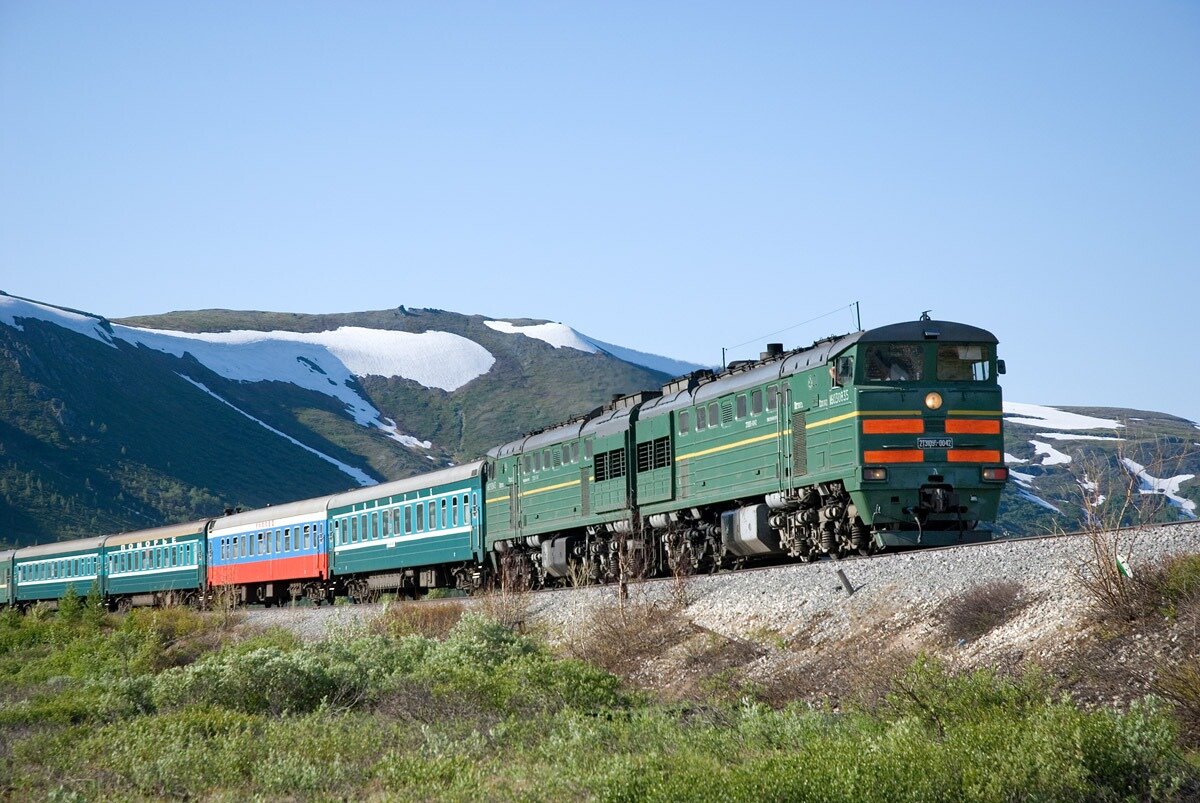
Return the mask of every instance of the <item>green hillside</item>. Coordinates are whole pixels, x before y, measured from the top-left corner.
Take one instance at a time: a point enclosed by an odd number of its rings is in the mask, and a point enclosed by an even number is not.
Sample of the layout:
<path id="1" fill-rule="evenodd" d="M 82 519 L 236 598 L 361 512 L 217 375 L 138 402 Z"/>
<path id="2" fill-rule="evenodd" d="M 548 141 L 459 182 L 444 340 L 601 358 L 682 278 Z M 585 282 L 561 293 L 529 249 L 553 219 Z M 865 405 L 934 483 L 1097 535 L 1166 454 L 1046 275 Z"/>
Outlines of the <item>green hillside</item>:
<path id="1" fill-rule="evenodd" d="M 1076 531 L 1096 524 L 1112 526 L 1152 521 L 1175 521 L 1189 516 L 1178 500 L 1195 503 L 1194 511 L 1200 511 L 1200 431 L 1193 422 L 1159 412 L 1097 407 L 1059 407 L 1063 411 L 1114 421 L 1118 426 L 1056 432 L 1054 428 L 1015 423 L 1011 415 L 1006 418 L 1006 450 L 1010 457 L 1025 462 L 1009 462 L 1013 475 L 1004 496 L 995 529 L 1005 533 L 1031 535 L 1059 530 Z M 1176 501 L 1163 493 L 1142 493 L 1148 489 L 1125 460 L 1143 466 L 1147 476 L 1160 479 L 1192 476 L 1179 482 Z M 1039 453 L 1034 441 L 1052 448 L 1060 455 Z"/>

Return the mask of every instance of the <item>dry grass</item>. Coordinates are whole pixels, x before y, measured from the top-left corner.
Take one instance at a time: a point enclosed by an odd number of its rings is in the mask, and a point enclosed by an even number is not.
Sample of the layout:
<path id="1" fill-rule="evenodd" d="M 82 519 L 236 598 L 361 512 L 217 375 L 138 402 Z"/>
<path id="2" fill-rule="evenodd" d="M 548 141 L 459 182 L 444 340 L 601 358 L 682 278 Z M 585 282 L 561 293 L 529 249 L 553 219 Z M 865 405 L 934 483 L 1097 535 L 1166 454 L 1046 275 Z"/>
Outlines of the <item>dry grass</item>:
<path id="1" fill-rule="evenodd" d="M 1200 656 L 1194 655 L 1188 660 L 1164 669 L 1153 685 L 1154 691 L 1174 704 L 1177 718 L 1183 738 L 1191 745 L 1200 747 Z"/>
<path id="2" fill-rule="evenodd" d="M 457 600 L 447 600 L 433 603 L 408 604 L 395 602 L 386 604 L 380 615 L 371 621 L 369 627 L 370 631 L 394 637 L 401 637 L 409 635 L 419 635 L 440 640 L 445 638 L 465 612 L 465 604 Z"/>
<path id="3" fill-rule="evenodd" d="M 669 602 L 653 602 L 642 600 L 621 601 L 614 598 L 610 603 L 599 606 L 567 641 L 566 648 L 574 656 L 627 679 L 637 672 L 647 661 L 658 658 L 696 632 L 690 622 L 682 616 L 678 607 Z"/>
<path id="4" fill-rule="evenodd" d="M 939 618 L 946 634 L 952 642 L 972 642 L 1012 619 L 1028 604 L 1029 600 L 1021 584 L 1013 581 L 991 581 L 971 587 L 947 600 L 939 612 Z"/>
<path id="5" fill-rule="evenodd" d="M 473 610 L 517 632 L 525 632 L 533 599 L 528 591 L 517 591 L 501 587 L 496 590 L 473 597 L 474 603 Z"/>
<path id="6" fill-rule="evenodd" d="M 775 664 L 771 672 L 751 685 L 755 698 L 777 709 L 798 701 L 819 702 L 838 708 L 844 699 L 871 709 L 892 690 L 892 681 L 911 665 L 916 656 L 913 651 L 897 645 L 891 637 L 869 626 L 860 625 L 840 639 L 814 642 L 812 637 L 827 616 L 815 617 L 806 629 L 789 642 L 787 650 Z"/>

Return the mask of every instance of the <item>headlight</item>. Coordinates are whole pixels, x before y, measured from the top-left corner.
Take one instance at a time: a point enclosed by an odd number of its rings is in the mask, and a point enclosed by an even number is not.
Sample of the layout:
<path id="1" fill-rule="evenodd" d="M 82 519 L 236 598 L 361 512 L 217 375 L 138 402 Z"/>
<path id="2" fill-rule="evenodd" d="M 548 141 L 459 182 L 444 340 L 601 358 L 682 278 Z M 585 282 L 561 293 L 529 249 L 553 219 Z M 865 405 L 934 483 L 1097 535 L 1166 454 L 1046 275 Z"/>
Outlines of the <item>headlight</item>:
<path id="1" fill-rule="evenodd" d="M 942 406 L 943 400 L 941 395 L 936 392 L 929 392 L 925 398 L 925 405 L 932 410 L 937 410 Z"/>
<path id="2" fill-rule="evenodd" d="M 886 481 L 887 477 L 887 468 L 864 468 L 862 475 L 864 481 Z"/>
<path id="3" fill-rule="evenodd" d="M 982 479 L 986 481 L 1006 481 L 1008 478 L 1008 469 L 1005 467 L 984 467 L 981 471 Z"/>

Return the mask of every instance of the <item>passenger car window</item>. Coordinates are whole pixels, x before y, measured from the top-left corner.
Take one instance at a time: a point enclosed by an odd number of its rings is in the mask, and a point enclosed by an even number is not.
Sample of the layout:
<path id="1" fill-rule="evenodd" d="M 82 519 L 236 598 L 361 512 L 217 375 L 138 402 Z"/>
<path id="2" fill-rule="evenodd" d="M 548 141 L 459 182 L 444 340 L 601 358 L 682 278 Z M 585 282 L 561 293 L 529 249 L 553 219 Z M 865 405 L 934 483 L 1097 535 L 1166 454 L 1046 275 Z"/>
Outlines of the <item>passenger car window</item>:
<path id="1" fill-rule="evenodd" d="M 866 367 L 866 380 L 871 382 L 918 381 L 922 378 L 923 359 L 922 346 L 913 344 L 868 345 L 865 351 Z"/>
<path id="2" fill-rule="evenodd" d="M 687 434 L 690 430 L 690 414 L 687 410 L 679 414 L 679 430 L 680 434 Z"/>
<path id="3" fill-rule="evenodd" d="M 698 407 L 696 410 L 696 428 L 698 432 L 707 428 L 707 419 L 706 408 L 702 407 Z"/>
<path id="4" fill-rule="evenodd" d="M 778 403 L 778 387 L 775 385 L 769 385 L 767 389 L 766 407 L 768 411 L 777 409 Z"/>
<path id="5" fill-rule="evenodd" d="M 939 345 L 937 352 L 937 378 L 941 381 L 987 381 L 990 377 L 991 347 L 985 344 L 974 345 Z"/>
<path id="6" fill-rule="evenodd" d="M 736 396 L 736 417 L 739 419 L 747 417 L 747 399 L 744 394 Z"/>
<path id="7" fill-rule="evenodd" d="M 714 427 L 719 425 L 721 421 L 719 403 L 715 401 L 708 404 L 708 410 L 709 426 Z"/>
<path id="8" fill-rule="evenodd" d="M 755 390 L 751 392 L 750 400 L 751 406 L 751 412 L 754 416 L 763 412 L 763 398 L 761 390 Z"/>

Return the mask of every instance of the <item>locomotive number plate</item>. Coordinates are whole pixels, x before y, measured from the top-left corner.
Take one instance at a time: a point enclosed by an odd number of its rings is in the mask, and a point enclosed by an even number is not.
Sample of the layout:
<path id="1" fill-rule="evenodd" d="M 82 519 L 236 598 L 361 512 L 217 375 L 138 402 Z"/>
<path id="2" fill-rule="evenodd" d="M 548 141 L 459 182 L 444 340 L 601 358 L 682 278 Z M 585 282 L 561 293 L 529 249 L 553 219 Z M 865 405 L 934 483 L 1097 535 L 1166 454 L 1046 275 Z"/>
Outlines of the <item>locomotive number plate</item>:
<path id="1" fill-rule="evenodd" d="M 953 438 L 947 437 L 933 437 L 929 438 L 917 438 L 917 448 L 922 449 L 948 449 L 953 448 Z"/>

